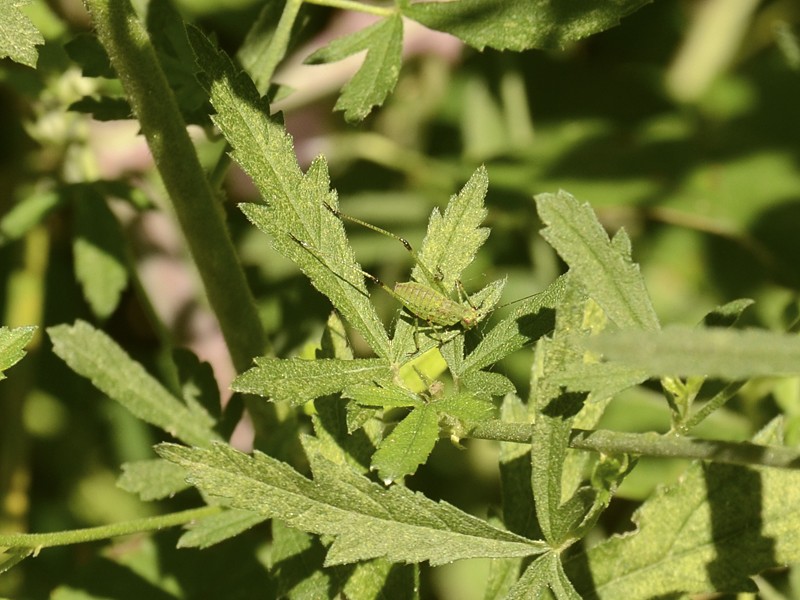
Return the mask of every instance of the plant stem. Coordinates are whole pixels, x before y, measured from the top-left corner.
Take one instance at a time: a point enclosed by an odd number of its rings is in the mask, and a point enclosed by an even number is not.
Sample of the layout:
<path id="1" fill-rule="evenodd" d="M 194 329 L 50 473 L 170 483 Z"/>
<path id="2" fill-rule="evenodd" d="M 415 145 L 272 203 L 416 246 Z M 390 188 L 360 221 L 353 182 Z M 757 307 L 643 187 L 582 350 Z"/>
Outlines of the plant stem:
<path id="1" fill-rule="evenodd" d="M 253 357 L 263 355 L 267 342 L 254 302 L 225 224 L 224 214 L 200 164 L 171 89 L 162 71 L 146 32 L 128 0 L 85 0 L 100 41 L 104 46 L 121 81 L 147 141 L 156 165 L 171 199 L 175 212 L 200 275 L 211 306 L 217 317 L 236 369 L 241 372 L 250 366 Z"/>
<path id="2" fill-rule="evenodd" d="M 213 505 L 159 516 L 133 520 L 95 527 L 48 533 L 37 533 L 0 535 L 0 546 L 7 547 L 14 547 L 33 548 L 37 552 L 42 548 L 67 545 L 112 538 L 118 536 L 153 531 L 184 524 L 222 512 L 221 506 Z"/>
<path id="3" fill-rule="evenodd" d="M 653 433 L 629 433 L 604 430 L 589 431 L 574 429 L 570 436 L 570 448 L 590 450 L 606 454 L 626 453 L 644 456 L 709 460 L 720 463 L 764 466 L 796 469 L 800 468 L 800 452 L 791 448 L 776 446 L 765 446 L 744 442 L 731 442 L 706 440 Z M 511 442 L 529 443 L 531 439 L 531 425 L 526 424 L 493 421 L 476 426 L 469 432 L 471 437 Z"/>
<path id="4" fill-rule="evenodd" d="M 383 7 L 371 5 L 352 0 L 305 0 L 307 3 L 311 4 L 336 8 L 386 17 L 393 15 L 396 11 L 390 7 Z"/>

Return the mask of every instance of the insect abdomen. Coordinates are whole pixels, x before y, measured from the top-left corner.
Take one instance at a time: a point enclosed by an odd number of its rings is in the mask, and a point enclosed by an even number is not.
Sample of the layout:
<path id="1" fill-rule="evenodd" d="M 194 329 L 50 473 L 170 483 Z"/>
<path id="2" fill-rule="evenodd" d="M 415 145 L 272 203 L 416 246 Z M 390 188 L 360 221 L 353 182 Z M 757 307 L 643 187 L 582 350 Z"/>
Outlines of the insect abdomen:
<path id="1" fill-rule="evenodd" d="M 442 326 L 450 326 L 461 322 L 464 317 L 464 307 L 438 292 L 432 288 L 416 282 L 404 282 L 395 284 L 394 291 L 398 298 L 408 310 L 417 316 L 431 323 Z"/>

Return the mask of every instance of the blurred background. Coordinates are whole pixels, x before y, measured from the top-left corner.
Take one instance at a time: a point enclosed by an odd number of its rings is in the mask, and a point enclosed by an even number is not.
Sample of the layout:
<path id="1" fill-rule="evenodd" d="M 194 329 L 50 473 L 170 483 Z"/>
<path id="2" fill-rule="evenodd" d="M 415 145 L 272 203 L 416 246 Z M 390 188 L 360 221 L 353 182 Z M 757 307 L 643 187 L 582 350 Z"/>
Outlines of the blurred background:
<path id="1" fill-rule="evenodd" d="M 303 59 L 326 41 L 369 25 L 370 19 L 309 5 L 302 41 L 277 72 L 276 81 L 295 91 L 277 100 L 303 166 L 320 153 L 327 159 L 342 211 L 401 235 L 419 247 L 431 210 L 443 206 L 479 165 L 486 165 L 491 183 L 487 199 L 491 236 L 463 280 L 471 292 L 507 274 L 506 303 L 544 289 L 564 268 L 540 236 L 533 195 L 563 189 L 592 206 L 609 232 L 625 227 L 662 323 L 695 324 L 715 306 L 742 297 L 757 300 L 745 314 L 745 324 L 796 331 L 800 278 L 800 4 L 793 0 L 658 0 L 624 19 L 619 26 L 558 51 L 478 52 L 445 35 L 407 23 L 403 68 L 395 92 L 361 124 L 349 125 L 333 109 L 339 89 L 351 78 L 363 56 L 329 65 L 302 65 Z M 36 70 L 0 62 L 0 305 L 5 325 L 51 325 L 83 318 L 100 325 L 137 359 L 158 374 L 167 336 L 212 364 L 223 397 L 234 374 L 214 319 L 202 298 L 135 121 L 97 120 L 66 108 L 82 97 L 114 89 L 116 80 L 85 78 L 61 45 L 90 26 L 79 0 L 31 4 L 28 11 L 47 39 Z M 53 356 L 41 329 L 36 346 L 0 386 L 0 457 L 5 529 L 48 531 L 100 524 L 160 512 L 162 506 L 143 503 L 114 486 L 121 462 L 150 457 L 158 435 L 105 398 Z M 247 223 L 236 204 L 260 201 L 248 179 L 234 165 L 224 179 L 226 213 L 276 354 L 289 357 L 317 344 L 331 306 L 292 265 L 273 252 L 265 235 Z M 441 442 L 426 467 L 408 481 L 409 486 L 486 517 L 498 506 L 497 448 L 488 442 L 470 444 L 466 452 Z M 719 439 L 747 439 L 775 414 L 786 414 L 789 442 L 800 440 L 800 387 L 795 379 L 753 382 L 694 434 Z M 43 597 L 67 579 L 85 580 L 126 564 L 119 545 L 98 559 L 96 547 L 81 546 L 49 551 L 0 579 L 0 589 L 24 590 L 26 597 Z M 182 0 L 174 4 L 186 19 L 212 34 L 234 56 L 263 3 L 255 0 Z M 656 388 L 643 387 L 614 398 L 600 427 L 633 431 L 668 429 L 667 405 Z M 356 254 L 365 269 L 389 283 L 406 280 L 413 260 L 397 241 L 348 224 Z M 644 460 L 623 487 L 602 525 L 608 533 L 630 528 L 629 514 L 656 484 L 674 480 L 686 464 Z M 77 265 L 91 227 L 120 232 L 118 253 L 130 272 L 110 276 L 91 293 Z M 425 598 L 470 599 L 485 571 L 485 563 L 468 561 L 437 570 L 424 584 Z M 166 568 L 175 537 L 168 533 L 154 541 L 134 540 L 137 574 L 158 555 L 175 583 L 172 597 L 210 597 L 186 582 L 195 575 Z M 105 181 L 111 221 L 97 222 L 62 190 L 79 194 L 85 181 Z M 255 574 L 264 569 L 257 560 L 260 537 L 257 530 L 217 551 Z M 202 162 L 213 172 L 225 147 L 222 141 L 199 126 L 191 127 Z M 532 355 L 525 350 L 502 365 L 526 397 Z M 372 295 L 388 325 L 396 314 L 397 302 L 377 288 Z M 219 565 L 210 554 L 196 552 L 193 559 Z M 63 586 L 54 597 L 80 598 Z M 247 447 L 247 431 L 243 427 L 239 445 Z"/>

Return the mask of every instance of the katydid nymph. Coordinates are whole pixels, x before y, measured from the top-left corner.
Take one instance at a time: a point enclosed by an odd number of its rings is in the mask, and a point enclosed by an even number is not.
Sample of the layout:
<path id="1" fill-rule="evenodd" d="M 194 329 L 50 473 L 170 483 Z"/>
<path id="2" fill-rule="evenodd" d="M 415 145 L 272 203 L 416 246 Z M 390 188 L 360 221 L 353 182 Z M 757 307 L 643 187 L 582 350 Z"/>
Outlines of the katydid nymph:
<path id="1" fill-rule="evenodd" d="M 406 239 L 374 225 L 342 213 L 325 202 L 325 207 L 338 218 L 347 220 L 392 238 L 401 243 L 411 255 L 422 272 L 433 285 L 413 281 L 396 283 L 393 289 L 370 273 L 363 271 L 363 275 L 391 295 L 413 315 L 422 319 L 435 326 L 448 327 L 460 324 L 464 329 L 472 329 L 489 313 L 484 307 L 485 301 L 479 306 L 474 305 L 458 280 L 456 284 L 460 301 L 453 300 L 441 283 L 442 275 L 436 274 L 421 261 L 417 253 Z"/>

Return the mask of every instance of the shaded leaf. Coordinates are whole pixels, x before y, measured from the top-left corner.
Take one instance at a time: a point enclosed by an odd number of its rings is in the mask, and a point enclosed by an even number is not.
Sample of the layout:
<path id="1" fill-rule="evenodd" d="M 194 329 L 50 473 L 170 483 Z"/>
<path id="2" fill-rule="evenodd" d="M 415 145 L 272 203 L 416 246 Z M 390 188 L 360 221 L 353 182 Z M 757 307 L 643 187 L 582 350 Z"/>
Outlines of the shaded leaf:
<path id="1" fill-rule="evenodd" d="M 128 273 L 124 243 L 124 238 L 120 225 L 102 197 L 92 190 L 86 188 L 86 192 L 75 198 L 75 228 L 73 242 L 75 273 L 76 278 L 80 283 L 85 297 L 95 316 L 101 319 L 107 318 L 116 309 L 122 293 L 128 284 Z"/>
<path id="2" fill-rule="evenodd" d="M 207 414 L 198 410 L 190 410 L 179 400 L 172 395 L 138 363 L 132 360 L 128 354 L 110 338 L 84 321 L 78 320 L 73 326 L 63 325 L 48 328 L 47 331 L 53 343 L 53 351 L 78 374 L 91 380 L 98 389 L 121 404 L 137 417 L 162 429 L 176 438 L 188 444 L 203 446 L 219 438 L 212 430 L 215 421 Z"/>
<path id="3" fill-rule="evenodd" d="M 477 346 L 464 360 L 461 373 L 479 370 L 495 363 L 515 351 L 533 342 L 552 331 L 555 323 L 555 307 L 563 298 L 567 277 L 562 275 L 545 290 L 523 301 L 505 318 L 489 331 Z"/>
<path id="4" fill-rule="evenodd" d="M 647 598 L 711 592 L 755 591 L 755 585 L 747 578 L 767 568 L 798 562 L 800 556 L 800 472 L 768 468 L 757 470 L 736 466 L 695 463 L 676 486 L 660 490 L 633 515 L 638 530 L 614 537 L 592 548 L 588 553 L 570 558 L 564 566 L 582 597 L 615 598 Z"/>

